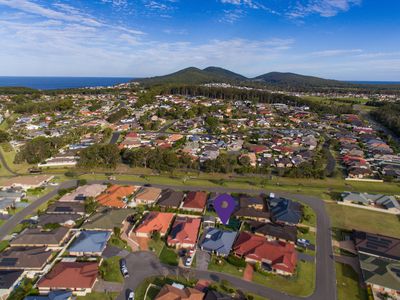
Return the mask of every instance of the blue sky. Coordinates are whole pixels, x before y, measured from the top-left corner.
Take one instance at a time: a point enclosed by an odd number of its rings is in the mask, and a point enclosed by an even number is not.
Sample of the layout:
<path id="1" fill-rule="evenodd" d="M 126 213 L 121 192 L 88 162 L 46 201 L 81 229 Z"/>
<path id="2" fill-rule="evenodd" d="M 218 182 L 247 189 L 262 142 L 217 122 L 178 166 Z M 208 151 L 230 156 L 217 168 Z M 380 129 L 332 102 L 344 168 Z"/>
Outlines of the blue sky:
<path id="1" fill-rule="evenodd" d="M 165 74 L 188 66 L 205 67 L 212 65 L 227 68 L 247 76 L 254 76 L 273 71 L 285 71 L 344 80 L 387 80 L 400 81 L 400 1 L 394 0 L 165 0 L 0 0 L 0 76 L 110 76 L 135 77 Z"/>

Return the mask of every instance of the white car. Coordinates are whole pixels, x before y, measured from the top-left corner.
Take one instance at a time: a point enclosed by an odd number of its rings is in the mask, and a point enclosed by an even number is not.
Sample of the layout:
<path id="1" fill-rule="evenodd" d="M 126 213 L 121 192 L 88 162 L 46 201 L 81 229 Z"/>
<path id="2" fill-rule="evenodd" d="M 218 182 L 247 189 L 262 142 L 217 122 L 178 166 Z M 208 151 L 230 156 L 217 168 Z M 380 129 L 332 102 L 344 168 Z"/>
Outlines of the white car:
<path id="1" fill-rule="evenodd" d="M 186 258 L 184 265 L 185 263 L 185 266 L 190 267 L 191 266 L 193 261 L 193 257 L 189 256 Z"/>
<path id="2" fill-rule="evenodd" d="M 134 300 L 135 296 L 135 295 L 133 291 L 130 291 L 128 295 L 127 300 Z"/>

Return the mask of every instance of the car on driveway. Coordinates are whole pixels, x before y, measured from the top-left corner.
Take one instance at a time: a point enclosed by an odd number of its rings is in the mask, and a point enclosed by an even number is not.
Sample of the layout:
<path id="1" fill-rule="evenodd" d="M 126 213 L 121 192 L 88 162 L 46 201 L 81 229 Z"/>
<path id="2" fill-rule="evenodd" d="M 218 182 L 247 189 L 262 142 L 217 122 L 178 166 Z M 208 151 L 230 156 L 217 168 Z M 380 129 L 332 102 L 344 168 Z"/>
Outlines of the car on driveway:
<path id="1" fill-rule="evenodd" d="M 184 263 L 186 267 L 190 267 L 191 266 L 193 262 L 193 258 L 192 256 L 188 256 L 185 261 Z"/>
<path id="2" fill-rule="evenodd" d="M 297 239 L 297 245 L 301 247 L 306 248 L 310 246 L 311 244 L 309 240 L 303 239 Z"/>
<path id="3" fill-rule="evenodd" d="M 129 276 L 129 274 L 127 266 L 126 260 L 122 258 L 121 260 L 120 258 L 120 268 L 121 272 L 124 277 L 124 278 L 128 278 Z"/>

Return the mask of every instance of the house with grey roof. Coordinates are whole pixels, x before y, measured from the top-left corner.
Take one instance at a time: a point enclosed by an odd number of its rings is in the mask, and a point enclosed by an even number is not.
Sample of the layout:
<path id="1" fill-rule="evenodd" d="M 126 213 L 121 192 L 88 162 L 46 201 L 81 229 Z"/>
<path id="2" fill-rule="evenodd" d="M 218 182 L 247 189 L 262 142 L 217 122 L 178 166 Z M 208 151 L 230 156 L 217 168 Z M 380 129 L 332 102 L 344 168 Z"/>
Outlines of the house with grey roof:
<path id="1" fill-rule="evenodd" d="M 290 225 L 296 225 L 300 223 L 303 215 L 302 210 L 302 206 L 300 203 L 284 198 L 270 198 L 268 203 L 269 209 L 271 216 L 271 220 L 276 223 Z"/>
<path id="2" fill-rule="evenodd" d="M 357 204 L 361 206 L 373 207 L 373 208 L 385 210 L 392 213 L 396 214 L 400 214 L 400 205 L 397 199 L 393 196 L 386 195 L 380 194 L 374 194 L 355 192 L 345 192 L 341 194 L 342 202 L 344 204 Z"/>
<path id="3" fill-rule="evenodd" d="M 199 245 L 202 250 L 221 256 L 228 256 L 236 239 L 237 233 L 236 231 L 229 231 L 223 230 L 216 228 L 209 228 L 204 234 L 202 239 Z"/>
<path id="4" fill-rule="evenodd" d="M 111 235 L 111 231 L 86 230 L 88 231 L 83 231 L 79 232 L 77 238 L 73 241 L 71 245 L 68 249 L 70 255 L 75 256 L 101 256 L 104 250 Z"/>
<path id="5" fill-rule="evenodd" d="M 390 260 L 386 258 L 377 257 L 361 253 L 359 253 L 359 258 L 362 275 L 364 280 L 371 288 L 373 294 L 378 296 L 382 295 L 386 295 L 384 299 L 400 299 L 400 261 L 396 261 Z M 375 299 L 382 299 L 380 298 L 374 298 Z M 388 295 L 391 298 L 387 298 Z"/>
<path id="6" fill-rule="evenodd" d="M 52 291 L 47 295 L 37 295 L 27 296 L 23 299 L 26 300 L 68 300 L 72 299 L 72 292 L 70 291 L 58 290 L 56 291 Z"/>
<path id="7" fill-rule="evenodd" d="M 0 270 L 0 299 L 7 299 L 7 298 L 14 289 L 21 281 L 23 277 L 24 271 L 22 270 Z"/>

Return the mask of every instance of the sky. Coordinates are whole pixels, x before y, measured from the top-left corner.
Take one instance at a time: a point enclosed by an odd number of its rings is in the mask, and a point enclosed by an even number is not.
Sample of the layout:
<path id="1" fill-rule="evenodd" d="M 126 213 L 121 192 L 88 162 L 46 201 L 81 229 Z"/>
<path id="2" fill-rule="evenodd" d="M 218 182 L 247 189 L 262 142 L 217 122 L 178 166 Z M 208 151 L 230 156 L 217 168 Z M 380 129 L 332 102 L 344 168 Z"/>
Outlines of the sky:
<path id="1" fill-rule="evenodd" d="M 0 0 L 0 76 L 84 76 L 141 77 L 167 74 L 191 66 L 202 68 L 209 66 L 218 66 L 252 77 L 273 71 L 290 72 L 342 80 L 400 81 L 400 0 L 394 0 L 80 0 Z"/>

